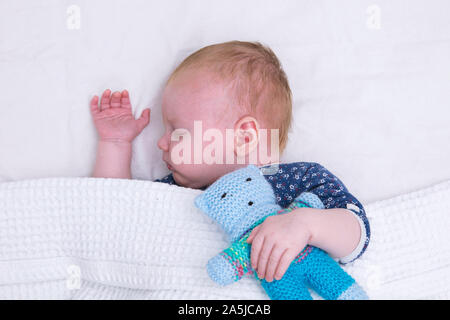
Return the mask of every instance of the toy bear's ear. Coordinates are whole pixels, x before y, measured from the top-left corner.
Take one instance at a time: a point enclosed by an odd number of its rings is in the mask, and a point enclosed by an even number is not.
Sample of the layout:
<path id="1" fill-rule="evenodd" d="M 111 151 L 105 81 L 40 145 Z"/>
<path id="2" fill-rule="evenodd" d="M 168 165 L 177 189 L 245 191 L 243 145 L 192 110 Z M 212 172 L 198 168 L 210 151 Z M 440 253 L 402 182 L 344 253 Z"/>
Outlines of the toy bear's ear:
<path id="1" fill-rule="evenodd" d="M 196 197 L 194 201 L 196 206 L 201 210 L 206 213 L 208 212 L 208 208 L 209 209 L 205 200 L 204 193 L 202 193 Z"/>

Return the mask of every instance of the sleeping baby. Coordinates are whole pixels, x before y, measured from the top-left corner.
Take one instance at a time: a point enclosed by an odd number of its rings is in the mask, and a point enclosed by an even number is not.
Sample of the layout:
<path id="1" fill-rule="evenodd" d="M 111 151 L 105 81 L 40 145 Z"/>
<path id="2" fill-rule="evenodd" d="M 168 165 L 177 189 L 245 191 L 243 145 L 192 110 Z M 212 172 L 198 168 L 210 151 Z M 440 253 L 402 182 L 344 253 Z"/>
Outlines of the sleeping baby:
<path id="1" fill-rule="evenodd" d="M 278 59 L 271 49 L 257 42 L 230 41 L 205 47 L 188 56 L 171 74 L 163 90 L 162 105 L 162 120 L 166 130 L 158 142 L 163 159 L 171 173 L 157 182 L 198 189 L 204 189 L 222 176 L 250 164 L 266 169 L 264 176 L 273 188 L 278 206 L 286 208 L 303 192 L 309 192 L 318 196 L 324 205 L 325 209 L 307 208 L 298 208 L 286 214 L 271 216 L 253 230 L 247 240 L 251 245 L 251 266 L 256 270 L 258 277 L 269 282 L 281 279 L 295 257 L 308 245 L 320 248 L 342 263 L 348 263 L 360 257 L 367 247 L 370 236 L 370 230 L 363 206 L 347 189 L 340 180 L 320 164 L 307 162 L 279 163 L 279 158 L 286 146 L 292 115 L 292 99 L 287 77 Z M 132 140 L 150 123 L 150 109 L 145 109 L 137 120 L 133 116 L 129 94 L 127 90 L 113 92 L 106 90 L 101 97 L 94 96 L 90 104 L 91 112 L 99 138 L 93 177 L 131 179 Z"/>

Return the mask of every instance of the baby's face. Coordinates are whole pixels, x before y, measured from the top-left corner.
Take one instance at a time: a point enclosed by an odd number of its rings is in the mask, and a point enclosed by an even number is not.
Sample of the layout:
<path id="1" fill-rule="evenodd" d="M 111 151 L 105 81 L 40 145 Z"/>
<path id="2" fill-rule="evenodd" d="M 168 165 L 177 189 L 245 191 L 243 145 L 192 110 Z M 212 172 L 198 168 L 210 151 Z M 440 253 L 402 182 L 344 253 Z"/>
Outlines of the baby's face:
<path id="1" fill-rule="evenodd" d="M 184 71 L 171 81 L 164 90 L 162 101 L 162 113 L 165 132 L 158 142 L 158 146 L 163 152 L 163 158 L 177 183 L 183 186 L 193 188 L 199 188 L 209 185 L 223 175 L 242 166 L 235 164 L 234 158 L 232 164 L 226 164 L 225 157 L 227 153 L 234 154 L 232 145 L 225 143 L 226 129 L 233 129 L 234 124 L 238 117 L 237 112 L 230 112 L 233 108 L 225 87 L 222 83 L 216 81 L 205 71 Z M 221 131 L 223 139 L 215 144 L 215 152 L 211 152 L 207 147 L 212 145 L 212 141 L 204 141 L 203 135 L 205 131 L 212 128 Z M 208 164 L 205 160 L 208 153 L 218 157 L 220 149 L 222 154 L 222 163 Z M 184 141 L 184 146 L 190 146 L 181 152 L 180 144 Z M 194 121 L 198 121 L 197 128 L 194 135 Z M 180 160 L 183 156 L 186 161 L 180 164 Z M 176 152 L 172 153 L 174 147 Z M 194 140 L 199 142 L 194 144 Z M 201 130 L 198 129 L 201 124 Z"/>

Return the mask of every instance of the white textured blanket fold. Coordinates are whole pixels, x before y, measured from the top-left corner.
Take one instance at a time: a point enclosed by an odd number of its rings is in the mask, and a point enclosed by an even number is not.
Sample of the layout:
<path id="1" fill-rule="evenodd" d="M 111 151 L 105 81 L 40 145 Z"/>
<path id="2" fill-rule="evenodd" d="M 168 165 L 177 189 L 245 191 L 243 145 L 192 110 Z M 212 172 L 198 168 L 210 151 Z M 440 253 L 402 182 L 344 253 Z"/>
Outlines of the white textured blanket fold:
<path id="1" fill-rule="evenodd" d="M 82 178 L 51 178 L 4 183 L 0 184 L 0 298 L 105 299 L 268 299 L 263 290 L 253 278 L 246 278 L 225 288 L 220 287 L 208 278 L 205 267 L 207 260 L 228 245 L 224 235 L 216 224 L 194 207 L 193 200 L 201 191 L 152 182 L 131 180 Z M 345 267 L 367 291 L 371 298 L 450 298 L 450 247 L 448 243 L 450 226 L 450 181 L 424 190 L 366 206 L 372 229 L 372 239 L 366 254 L 354 263 Z"/>

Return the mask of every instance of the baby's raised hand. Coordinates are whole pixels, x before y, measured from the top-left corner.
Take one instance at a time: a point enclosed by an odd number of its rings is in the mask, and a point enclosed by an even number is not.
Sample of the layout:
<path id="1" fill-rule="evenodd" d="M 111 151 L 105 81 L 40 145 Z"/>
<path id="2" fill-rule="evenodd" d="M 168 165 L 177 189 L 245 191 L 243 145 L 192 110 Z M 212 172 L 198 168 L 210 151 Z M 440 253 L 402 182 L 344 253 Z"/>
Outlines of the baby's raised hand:
<path id="1" fill-rule="evenodd" d="M 132 113 L 128 90 L 123 90 L 122 92 L 116 91 L 111 96 L 111 90 L 108 89 L 103 92 L 99 106 L 99 97 L 95 96 L 91 99 L 90 108 L 94 123 L 101 141 L 122 142 L 132 142 L 135 137 L 148 125 L 150 118 L 150 109 L 145 109 L 139 118 L 135 119 Z"/>

